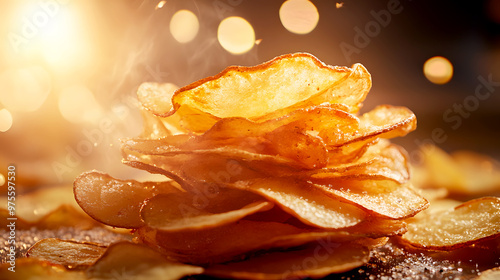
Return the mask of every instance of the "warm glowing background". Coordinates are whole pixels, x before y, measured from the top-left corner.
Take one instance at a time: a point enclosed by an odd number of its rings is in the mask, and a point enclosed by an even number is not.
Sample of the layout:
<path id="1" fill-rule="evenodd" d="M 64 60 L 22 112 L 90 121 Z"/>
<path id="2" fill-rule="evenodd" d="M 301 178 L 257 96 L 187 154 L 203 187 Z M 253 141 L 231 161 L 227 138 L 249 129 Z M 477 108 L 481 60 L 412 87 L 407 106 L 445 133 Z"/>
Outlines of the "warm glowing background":
<path id="1" fill-rule="evenodd" d="M 96 168 L 119 177 L 131 177 L 131 169 L 120 165 L 119 137 L 136 136 L 141 127 L 134 91 L 144 81 L 168 82 L 181 86 L 218 72 L 230 64 L 254 65 L 285 53 L 303 51 L 312 53 L 328 64 L 339 65 L 364 64 L 373 75 L 373 88 L 365 104 L 367 110 L 380 103 L 408 106 L 418 115 L 419 129 L 401 142 L 411 151 L 426 140 L 436 142 L 433 134 L 438 128 L 447 138 L 438 144 L 447 150 L 470 149 L 487 153 L 499 158 L 500 85 L 486 85 L 483 81 L 500 81 L 500 6 L 497 1 L 469 1 L 466 5 L 452 1 L 321 1 L 291 0 L 285 1 L 243 0 L 173 1 L 22 0 L 0 2 L 0 35 L 2 39 L 0 47 L 0 174 L 5 174 L 8 164 L 17 164 L 19 184 L 35 186 L 69 182 L 82 171 Z"/>

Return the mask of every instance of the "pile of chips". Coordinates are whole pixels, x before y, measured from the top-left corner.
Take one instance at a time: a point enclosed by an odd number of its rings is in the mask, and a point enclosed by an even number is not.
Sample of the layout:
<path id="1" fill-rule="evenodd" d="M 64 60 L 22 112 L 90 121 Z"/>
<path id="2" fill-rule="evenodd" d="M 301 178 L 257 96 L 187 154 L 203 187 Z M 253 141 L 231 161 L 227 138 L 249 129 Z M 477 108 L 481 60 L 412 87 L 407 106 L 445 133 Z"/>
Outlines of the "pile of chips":
<path id="1" fill-rule="evenodd" d="M 500 197 L 483 197 L 464 202 L 447 197 L 458 184 L 458 189 L 470 193 L 475 189 L 480 193 L 500 189 L 500 168 L 476 154 L 452 158 L 437 149 L 425 153 L 426 164 L 411 169 L 404 150 L 387 139 L 406 135 L 417 127 L 415 115 L 407 108 L 384 105 L 362 114 L 358 113 L 371 86 L 371 76 L 361 64 L 354 64 L 352 68 L 327 66 L 310 54 L 299 53 L 281 56 L 255 67 L 229 67 L 222 72 L 174 91 L 170 84 L 144 83 L 138 90 L 144 121 L 144 130 L 140 136 L 122 140 L 123 162 L 133 167 L 164 175 L 169 178 L 161 182 L 145 182 L 117 179 L 98 171 L 85 172 L 75 179 L 73 192 L 77 203 L 90 216 L 102 224 L 131 231 L 135 239 L 107 245 L 51 238 L 41 240 L 29 249 L 26 257 L 16 263 L 24 269 L 12 279 L 25 279 L 32 275 L 50 276 L 54 279 L 177 279 L 188 275 L 203 274 L 222 278 L 263 279 L 315 278 L 351 270 L 369 263 L 372 252 L 389 241 L 407 249 L 452 251 L 463 248 L 500 252 Z M 495 279 L 499 274 L 498 268 L 484 273 L 483 279 Z M 57 225 L 59 218 L 53 222 L 36 222 L 49 228 Z M 483 174 L 484 180 L 474 182 L 472 174 Z M 53 217 L 66 217 L 57 211 L 53 209 Z M 11 274 L 0 270 L 0 278 Z M 418 174 L 410 182 L 410 173 Z M 479 186 L 471 189 L 472 182 Z"/>
<path id="2" fill-rule="evenodd" d="M 256 67 L 230 67 L 218 74 L 172 92 L 167 85 L 149 83 L 141 85 L 138 95 L 144 110 L 145 127 L 140 137 L 123 140 L 122 150 L 125 164 L 151 172 L 163 174 L 172 180 L 159 183 L 115 179 L 106 174 L 95 171 L 84 173 L 76 179 L 74 186 L 75 197 L 82 208 L 97 221 L 116 227 L 134 229 L 138 239 L 171 260 L 203 267 L 206 274 L 224 277 L 250 278 L 317 277 L 352 269 L 368 262 L 371 248 L 384 244 L 388 236 L 399 235 L 406 231 L 404 219 L 411 217 L 427 207 L 428 203 L 410 183 L 408 162 L 404 150 L 385 139 L 405 135 L 416 128 L 416 117 L 406 108 L 383 105 L 361 115 L 357 114 L 371 86 L 371 76 L 362 65 L 356 64 L 352 68 L 327 66 L 311 55 L 299 53 L 281 56 Z M 309 258 L 314 259 L 314 265 L 302 265 Z"/>

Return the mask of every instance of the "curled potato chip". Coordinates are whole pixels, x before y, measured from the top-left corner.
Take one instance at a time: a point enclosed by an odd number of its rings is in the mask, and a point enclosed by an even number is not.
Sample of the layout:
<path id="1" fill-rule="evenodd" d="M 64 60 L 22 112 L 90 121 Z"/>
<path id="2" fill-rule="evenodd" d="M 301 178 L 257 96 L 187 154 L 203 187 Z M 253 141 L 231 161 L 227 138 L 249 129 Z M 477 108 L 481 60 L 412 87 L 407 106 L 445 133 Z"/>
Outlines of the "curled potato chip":
<path id="1" fill-rule="evenodd" d="M 219 226 L 239 220 L 244 217 L 259 211 L 267 210 L 273 207 L 273 204 L 264 200 L 260 197 L 248 192 L 232 189 L 219 189 L 217 192 L 212 194 L 208 197 L 202 194 L 182 193 L 161 194 L 147 200 L 141 210 L 141 215 L 147 226 L 163 231 L 178 231 L 204 229 Z"/>
<path id="2" fill-rule="evenodd" d="M 103 254 L 107 247 L 98 244 L 85 242 L 79 242 L 68 240 L 64 240 L 56 238 L 46 238 L 48 239 L 43 239 L 34 244 L 27 252 L 27 257 L 36 258 L 40 260 L 49 262 L 53 264 L 61 265 L 67 268 L 74 269 L 81 269 L 92 265 Z"/>
<path id="3" fill-rule="evenodd" d="M 93 218 L 108 225 L 126 228 L 136 228 L 143 225 L 140 215 L 140 209 L 145 199 L 149 198 L 160 193 L 177 193 L 181 192 L 173 181 L 159 182 L 146 182 L 142 183 L 134 180 L 123 180 L 115 179 L 107 174 L 95 171 L 91 171 L 82 174 L 74 181 L 74 195 L 76 200 L 83 210 Z"/>
<path id="4" fill-rule="evenodd" d="M 364 209 L 374 215 L 392 219 L 401 219 L 410 217 L 415 215 L 419 212 L 428 207 L 428 201 L 423 197 L 408 183 L 401 185 L 395 182 L 387 180 L 340 180 L 326 184 L 314 183 L 315 187 L 321 190 L 326 194 L 335 197 Z"/>
<path id="5" fill-rule="evenodd" d="M 180 232 L 164 232 L 145 227 L 138 228 L 138 235 L 142 242 L 156 248 L 165 255 L 182 262 L 203 265 L 212 264 L 241 259 L 259 251 L 273 249 L 288 248 L 305 244 L 313 241 L 322 240 L 322 242 L 346 242 L 367 237 L 378 238 L 385 235 L 387 231 L 375 233 L 360 229 L 357 233 L 343 230 L 333 231 L 321 231 L 311 228 L 300 228 L 289 224 L 273 222 L 253 221 L 244 219 L 235 223 L 209 229 Z M 398 230 L 396 226 L 392 226 L 391 230 Z"/>
<path id="6" fill-rule="evenodd" d="M 168 261 L 159 253 L 143 245 L 123 241 L 116 243 L 110 245 L 101 257 L 97 260 L 95 264 L 86 270 L 86 275 L 92 279 L 143 279 L 147 280 L 162 279 L 179 279 L 185 276 L 199 274 L 203 272 L 203 268 L 174 262 Z"/>
<path id="7" fill-rule="evenodd" d="M 485 197 L 466 202 L 458 206 L 451 210 L 432 212 L 422 217 L 410 220 L 408 224 L 408 232 L 401 237 L 404 241 L 416 247 L 439 250 L 450 250 L 471 245 L 478 242 L 496 237 L 500 235 L 500 198 L 494 197 Z"/>
<path id="8" fill-rule="evenodd" d="M 163 116 L 175 114 L 181 117 L 183 126 L 190 131 L 199 132 L 207 131 L 218 119 L 230 117 L 243 117 L 263 121 L 285 115 L 298 108 L 303 108 L 318 105 L 326 102 L 331 103 L 339 103 L 347 105 L 351 112 L 356 112 L 365 98 L 371 86 L 371 79 L 369 74 L 361 64 L 355 64 L 352 68 L 327 66 L 310 54 L 298 53 L 278 57 L 266 63 L 253 67 L 230 67 L 215 76 L 204 79 L 179 89 L 174 94 L 172 98 L 173 109 L 166 115 L 163 110 L 153 111 L 156 115 Z M 257 84 L 260 90 L 254 89 Z"/>
<path id="9" fill-rule="evenodd" d="M 318 227 L 334 229 L 343 228 L 355 225 L 359 223 L 365 219 L 367 215 L 363 211 L 356 207 L 327 196 L 322 192 L 313 186 L 301 183 L 291 179 L 269 178 L 246 183 L 242 182 L 233 185 L 236 187 L 249 190 L 261 195 L 274 202 L 288 212 L 306 224 Z"/>
<path id="10" fill-rule="evenodd" d="M 402 184 L 407 182 L 410 177 L 409 173 L 408 160 L 403 149 L 397 145 L 385 143 L 385 144 L 372 146 L 377 152 L 367 156 L 365 155 L 360 159 L 350 164 L 345 164 L 342 166 L 336 166 L 304 171 L 294 172 L 290 176 L 305 177 L 312 181 L 315 179 L 348 179 L 352 178 L 357 179 L 388 179 Z"/>
<path id="11" fill-rule="evenodd" d="M 169 83 L 157 83 L 147 82 L 140 85 L 137 92 L 137 96 L 139 101 L 143 107 L 152 112 L 158 115 L 164 115 L 168 113 L 172 108 L 172 102 L 171 100 L 174 93 L 178 88 L 176 85 Z"/>
<path id="12" fill-rule="evenodd" d="M 237 262 L 232 262 L 210 266 L 206 270 L 206 274 L 217 277 L 240 279 L 294 279 L 306 277 L 319 278 L 334 273 L 341 273 L 363 265 L 368 262 L 370 255 L 370 250 L 361 245 L 353 243 L 335 243 L 329 244 L 313 243 L 303 248 L 279 252 L 273 252 L 267 253 L 245 260 Z"/>

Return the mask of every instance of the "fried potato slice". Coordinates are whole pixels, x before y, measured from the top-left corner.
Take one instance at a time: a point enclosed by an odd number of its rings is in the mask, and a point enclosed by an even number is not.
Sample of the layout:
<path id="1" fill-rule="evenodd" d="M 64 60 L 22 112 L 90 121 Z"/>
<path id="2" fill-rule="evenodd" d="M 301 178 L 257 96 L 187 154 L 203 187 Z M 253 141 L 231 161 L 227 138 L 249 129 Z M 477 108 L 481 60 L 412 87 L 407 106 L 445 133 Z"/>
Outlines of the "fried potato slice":
<path id="1" fill-rule="evenodd" d="M 70 269 L 80 269 L 88 267 L 95 263 L 96 260 L 103 254 L 107 247 L 98 244 L 85 242 L 80 242 L 55 238 L 47 238 L 39 241 L 32 246 L 27 252 L 27 257 L 36 258 L 40 260 L 63 266 Z"/>
<path id="2" fill-rule="evenodd" d="M 295 109 L 318 105 L 326 102 L 331 103 L 339 103 L 347 105 L 350 112 L 357 112 L 371 87 L 371 76 L 361 64 L 355 64 L 352 68 L 327 66 L 312 55 L 303 53 L 298 53 L 281 56 L 260 65 L 252 67 L 229 67 L 215 76 L 206 78 L 184 87 L 176 91 L 172 98 L 173 109 L 168 113 L 163 112 L 167 105 L 153 112 L 159 116 L 166 116 L 176 114 L 181 117 L 183 127 L 194 132 L 202 132 L 208 130 L 218 119 L 230 117 L 243 117 L 252 119 L 260 122 L 286 115 Z M 160 104 L 167 98 L 156 96 Z"/>
<path id="3" fill-rule="evenodd" d="M 123 241 L 117 243 L 111 244 L 101 257 L 97 260 L 95 264 L 86 270 L 86 275 L 92 279 L 142 279 L 146 280 L 165 279 L 179 279 L 186 276 L 200 274 L 203 272 L 203 268 L 174 262 L 168 261 L 159 253 L 143 245 Z"/>
<path id="4" fill-rule="evenodd" d="M 289 224 L 273 222 L 253 221 L 244 219 L 235 223 L 209 229 L 180 232 L 165 232 L 145 227 L 139 228 L 137 233 L 142 242 L 157 249 L 167 256 L 178 261 L 200 265 L 206 265 L 241 259 L 260 251 L 274 249 L 283 249 L 298 246 L 315 241 L 319 241 L 326 244 L 351 241 L 366 237 L 377 238 L 384 236 L 381 232 L 375 233 L 362 230 L 358 232 L 352 232 L 344 230 L 332 231 L 327 231 L 310 228 L 300 228 Z M 392 229 L 397 229 L 394 225 Z"/>
<path id="5" fill-rule="evenodd" d="M 295 172 L 290 175 L 303 178 L 307 178 L 312 181 L 315 179 L 360 179 L 388 179 L 402 184 L 407 182 L 410 178 L 409 165 L 406 153 L 402 148 L 396 145 L 381 141 L 381 145 L 375 145 L 373 149 L 376 149 L 376 153 L 367 151 L 363 158 L 350 164 L 346 164 L 342 167 L 337 166 L 311 170 Z"/>
<path id="6" fill-rule="evenodd" d="M 335 229 L 350 227 L 359 223 L 365 219 L 367 215 L 364 211 L 356 207 L 327 196 L 322 192 L 311 185 L 305 184 L 292 179 L 268 178 L 269 179 L 256 180 L 249 182 L 240 182 L 233 185 L 235 187 L 252 191 L 274 202 L 284 210 L 297 218 L 304 223 L 313 226 L 322 228 Z"/>
<path id="7" fill-rule="evenodd" d="M 451 210 L 434 212 L 418 219 L 412 219 L 408 224 L 408 232 L 402 236 L 402 239 L 413 246 L 423 248 L 438 250 L 451 250 L 471 245 L 478 242 L 496 237 L 500 235 L 500 198 L 496 197 L 484 197 L 477 199 L 471 200 L 460 205 Z"/>
<path id="8" fill-rule="evenodd" d="M 219 226 L 230 223 L 257 212 L 271 209 L 273 204 L 264 200 L 260 197 L 251 193 L 239 190 L 222 188 L 208 197 L 202 194 L 184 193 L 161 194 L 147 200 L 141 210 L 141 217 L 147 226 L 163 231 L 179 231 L 203 229 Z"/>
<path id="9" fill-rule="evenodd" d="M 331 244 L 327 248 L 323 244 L 313 243 L 303 248 L 279 252 L 270 252 L 245 260 L 237 262 L 232 262 L 210 266 L 206 270 L 206 274 L 217 277 L 237 279 L 295 279 L 309 277 L 314 278 L 318 278 L 326 276 L 330 274 L 348 271 L 367 263 L 370 257 L 370 250 L 361 245 L 353 243 L 343 243 Z"/>
<path id="10" fill-rule="evenodd" d="M 163 115 L 167 114 L 172 108 L 172 97 L 174 93 L 179 87 L 171 83 L 159 83 L 147 82 L 141 84 L 138 89 L 137 94 L 138 99 L 142 106 L 149 111 L 153 112 L 157 115 Z"/>
<path id="11" fill-rule="evenodd" d="M 82 174 L 74 180 L 74 197 L 83 210 L 93 218 L 102 223 L 112 226 L 126 228 L 136 228 L 143 225 L 140 215 L 140 209 L 144 201 L 148 198 L 160 193 L 177 193 L 181 192 L 174 181 L 156 182 L 138 182 L 134 180 L 123 180 L 115 179 L 107 174 L 95 171 L 90 171 Z"/>
<path id="12" fill-rule="evenodd" d="M 17 280 L 47 279 L 50 280 L 65 280 L 69 279 L 76 280 L 88 280 L 88 278 L 82 271 L 68 270 L 63 266 L 40 260 L 33 258 L 20 258 L 16 260 L 14 272 L 9 270 L 12 264 L 6 263 L 0 264 L 0 279 Z"/>
<path id="13" fill-rule="evenodd" d="M 408 183 L 401 185 L 398 183 L 388 180 L 340 180 L 336 181 L 328 180 L 322 184 L 314 181 L 314 186 L 319 189 L 325 194 L 355 205 L 367 211 L 371 214 L 391 219 L 404 219 L 415 215 L 428 207 L 428 201 L 423 197 Z"/>

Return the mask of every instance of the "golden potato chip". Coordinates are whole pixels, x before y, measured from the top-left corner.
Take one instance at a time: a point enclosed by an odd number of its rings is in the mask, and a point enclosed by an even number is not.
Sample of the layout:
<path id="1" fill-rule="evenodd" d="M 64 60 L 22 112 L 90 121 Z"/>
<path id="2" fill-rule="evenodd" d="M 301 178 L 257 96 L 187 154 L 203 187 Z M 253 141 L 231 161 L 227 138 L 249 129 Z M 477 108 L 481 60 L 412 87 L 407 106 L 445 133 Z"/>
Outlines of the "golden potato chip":
<path id="1" fill-rule="evenodd" d="M 194 149 L 197 147 L 211 147 L 216 144 L 220 140 L 238 139 L 240 141 L 250 137 L 260 137 L 272 132 L 281 127 L 286 126 L 290 126 L 304 132 L 313 131 L 324 140 L 326 144 L 332 145 L 340 141 L 344 141 L 344 137 L 350 137 L 353 132 L 355 132 L 359 125 L 359 119 L 354 115 L 344 111 L 346 109 L 340 104 L 324 104 L 312 107 L 297 109 L 281 117 L 260 122 L 252 120 L 247 118 L 237 117 L 224 118 L 218 121 L 208 130 L 199 136 L 196 144 L 188 148 Z"/>
<path id="2" fill-rule="evenodd" d="M 360 139 L 362 140 L 376 136 L 382 138 L 388 139 L 400 136 L 404 136 L 416 128 L 416 116 L 408 108 L 388 105 L 380 105 L 372 110 L 364 114 L 360 118 Z M 355 136 L 356 141 L 360 140 Z"/>
<path id="3" fill-rule="evenodd" d="M 256 212 L 271 209 L 273 204 L 264 200 L 258 196 L 248 192 L 232 189 L 225 189 L 221 188 L 216 192 L 207 196 L 202 194 L 184 193 L 161 194 L 147 200 L 141 210 L 141 217 L 147 226 L 163 231 L 177 231 L 203 229 L 219 226 L 239 220 Z"/>
<path id="4" fill-rule="evenodd" d="M 370 250 L 361 245 L 353 243 L 341 243 L 325 245 L 320 243 L 313 243 L 303 248 L 278 252 L 273 252 L 265 253 L 249 259 L 237 262 L 232 262 L 210 266 L 206 270 L 206 274 L 217 277 L 237 279 L 295 279 L 308 277 L 317 278 L 323 277 L 333 273 L 339 273 L 351 270 L 368 262 L 370 255 Z"/>
<path id="5" fill-rule="evenodd" d="M 102 256 L 97 260 L 95 264 L 86 270 L 86 275 L 92 279 L 149 279 L 153 280 L 158 279 L 179 279 L 185 276 L 199 274 L 203 272 L 203 268 L 174 262 L 168 261 L 159 253 L 143 245 L 133 243 L 125 241 L 111 244 Z"/>
<path id="6" fill-rule="evenodd" d="M 138 89 L 137 94 L 138 99 L 142 106 L 146 109 L 158 115 L 164 115 L 168 113 L 172 108 L 172 97 L 174 93 L 178 88 L 176 85 L 169 83 L 159 83 L 147 82 L 141 84 Z"/>
<path id="7" fill-rule="evenodd" d="M 66 280 L 70 279 L 75 280 L 88 280 L 88 278 L 82 271 L 68 270 L 63 266 L 40 260 L 33 258 L 20 258 L 16 260 L 14 271 L 8 269 L 12 267 L 10 263 L 4 263 L 0 264 L 0 279 L 17 280 L 34 280 L 38 279 L 59 280 Z"/>
<path id="8" fill-rule="evenodd" d="M 138 233 L 141 241 L 160 250 L 163 254 L 179 261 L 194 264 L 200 264 L 215 263 L 232 260 L 244 254 L 269 247 L 272 247 L 272 244 L 280 241 L 285 237 L 306 232 L 307 230 L 301 229 L 291 225 L 273 222 L 265 222 L 241 220 L 234 223 L 208 229 L 193 231 L 171 232 L 164 232 L 144 227 L 138 229 Z M 293 245 L 301 245 L 295 242 L 297 241 L 293 241 Z"/>
<path id="9" fill-rule="evenodd" d="M 388 179 L 402 184 L 407 182 L 410 177 L 407 157 L 405 152 L 399 146 L 392 144 L 388 144 L 383 148 L 377 148 L 377 153 L 372 154 L 372 159 L 365 155 L 360 159 L 350 164 L 344 164 L 340 167 L 336 166 L 328 168 L 315 169 L 310 171 L 295 172 L 290 176 L 296 176 L 301 177 L 306 176 L 309 180 L 314 181 L 314 179 L 350 179 L 367 180 L 365 179 L 380 180 Z M 372 147 L 381 146 L 382 145 L 376 145 Z"/>
<path id="10" fill-rule="evenodd" d="M 344 228 L 358 224 L 366 218 L 367 214 L 363 211 L 356 207 L 327 196 L 321 191 L 311 185 L 305 184 L 292 179 L 268 178 L 269 179 L 255 180 L 252 182 L 241 182 L 234 185 L 236 187 L 252 191 L 274 202 L 279 206 L 306 224 L 318 227 L 333 229 Z"/>
<path id="11" fill-rule="evenodd" d="M 362 65 L 356 63 L 352 68 L 327 66 L 311 55 L 302 53 L 279 56 L 266 63 L 253 67 L 230 67 L 215 76 L 204 79 L 179 89 L 174 94 L 172 98 L 173 108 L 169 113 L 165 114 L 163 109 L 153 113 L 159 116 L 164 116 L 176 114 L 181 117 L 183 127 L 194 132 L 202 132 L 208 130 L 218 119 L 230 117 L 243 117 L 263 121 L 283 116 L 296 109 L 314 106 L 325 103 L 339 103 L 347 105 L 350 112 L 356 112 L 365 98 L 371 86 L 371 80 L 370 75 Z M 164 98 L 158 97 L 161 105 Z"/>
<path id="12" fill-rule="evenodd" d="M 362 230 L 353 233 L 345 230 L 331 231 L 321 231 L 310 228 L 300 228 L 289 224 L 246 220 L 243 219 L 235 223 L 204 230 L 177 232 L 164 232 L 144 227 L 138 229 L 138 235 L 142 242 L 157 249 L 167 256 L 178 261 L 200 265 L 212 264 L 241 259 L 258 251 L 294 247 L 314 241 L 329 243 L 347 242 L 369 236 L 375 238 L 383 237 L 385 233 L 374 233 Z"/>
<path id="13" fill-rule="evenodd" d="M 89 266 L 95 263 L 96 260 L 103 254 L 107 247 L 93 243 L 70 241 L 72 240 L 64 240 L 56 238 L 47 238 L 39 241 L 32 246 L 27 252 L 27 256 L 33 258 L 63 266 L 70 269 L 81 269 Z"/>
<path id="14" fill-rule="evenodd" d="M 315 187 L 321 190 L 326 194 L 337 198 L 362 208 L 374 215 L 394 219 L 401 219 L 413 216 L 424 209 L 428 207 L 428 201 L 424 198 L 408 183 L 401 185 L 395 182 L 388 180 L 343 180 L 333 181 L 330 180 L 322 184 L 318 182 L 313 183 Z"/>
<path id="15" fill-rule="evenodd" d="M 490 239 L 500 235 L 500 198 L 494 197 L 485 197 L 466 202 L 449 211 L 441 211 L 430 213 L 423 217 L 409 221 L 408 226 L 408 232 L 402 236 L 404 241 L 416 247 L 438 250 L 450 250 L 471 245 L 480 241 Z"/>
<path id="16" fill-rule="evenodd" d="M 92 217 L 97 220 L 108 225 L 113 226 L 127 228 L 137 228 L 143 224 L 140 215 L 140 209 L 145 199 L 149 198 L 160 193 L 177 193 L 181 192 L 173 181 L 159 182 L 146 182 L 142 183 L 134 180 L 123 180 L 115 179 L 106 174 L 95 171 L 91 171 L 82 174 L 74 180 L 74 195 L 76 200 L 83 210 Z"/>

